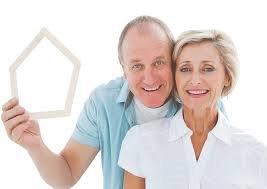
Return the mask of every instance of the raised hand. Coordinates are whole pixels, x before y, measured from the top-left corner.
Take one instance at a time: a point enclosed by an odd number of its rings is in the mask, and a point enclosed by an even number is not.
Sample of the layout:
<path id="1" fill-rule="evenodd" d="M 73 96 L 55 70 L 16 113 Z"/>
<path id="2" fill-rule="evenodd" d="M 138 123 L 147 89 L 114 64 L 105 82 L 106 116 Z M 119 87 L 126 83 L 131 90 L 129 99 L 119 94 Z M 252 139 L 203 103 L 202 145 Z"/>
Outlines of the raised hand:
<path id="1" fill-rule="evenodd" d="M 29 114 L 24 108 L 19 105 L 19 103 L 18 99 L 14 98 L 12 98 L 7 102 L 3 105 L 2 110 L 3 112 L 1 116 L 4 125 L 8 136 L 11 140 L 25 148 L 26 150 L 30 150 L 40 146 L 40 145 L 42 141 L 38 122 L 34 120 L 31 120 Z"/>

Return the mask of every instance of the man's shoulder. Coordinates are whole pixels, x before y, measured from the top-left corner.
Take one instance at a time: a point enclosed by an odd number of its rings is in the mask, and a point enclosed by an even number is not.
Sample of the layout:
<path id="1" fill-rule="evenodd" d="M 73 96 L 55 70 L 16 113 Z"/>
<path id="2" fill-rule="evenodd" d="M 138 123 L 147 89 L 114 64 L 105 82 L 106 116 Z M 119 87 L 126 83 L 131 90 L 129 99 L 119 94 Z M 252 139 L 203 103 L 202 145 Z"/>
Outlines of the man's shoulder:
<path id="1" fill-rule="evenodd" d="M 124 78 L 123 80 L 123 77 L 119 77 L 112 80 L 105 84 L 102 84 L 98 86 L 91 92 L 89 96 L 85 102 L 85 105 L 89 107 L 94 107 L 99 109 L 103 108 L 112 107 L 114 108 L 114 104 L 115 104 L 118 97 L 123 87 L 125 82 L 126 82 Z"/>
<path id="2" fill-rule="evenodd" d="M 110 99 L 114 100 L 119 94 L 125 82 L 125 79 L 122 77 L 118 77 L 114 79 L 109 81 L 108 83 L 102 84 L 96 87 L 91 93 L 89 98 L 93 100 L 100 100 L 98 99 L 106 100 Z"/>
<path id="3" fill-rule="evenodd" d="M 100 93 L 104 91 L 105 93 L 105 91 L 114 89 L 116 90 L 120 90 L 123 86 L 125 82 L 125 79 L 122 77 L 118 77 L 114 79 L 109 81 L 109 82 L 102 84 L 95 88 L 92 93 Z"/>

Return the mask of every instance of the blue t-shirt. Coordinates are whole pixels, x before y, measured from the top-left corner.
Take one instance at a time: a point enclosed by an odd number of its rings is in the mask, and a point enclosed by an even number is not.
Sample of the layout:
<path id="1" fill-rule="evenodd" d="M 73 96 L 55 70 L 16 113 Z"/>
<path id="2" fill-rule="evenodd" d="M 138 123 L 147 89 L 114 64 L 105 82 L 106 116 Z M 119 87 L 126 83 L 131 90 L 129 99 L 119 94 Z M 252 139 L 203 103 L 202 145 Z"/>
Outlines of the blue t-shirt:
<path id="1" fill-rule="evenodd" d="M 136 125 L 135 113 L 133 103 L 133 95 L 129 90 L 127 81 L 121 77 L 111 81 L 105 85 L 101 85 L 92 92 L 89 98 L 86 102 L 78 120 L 72 138 L 82 144 L 85 144 L 94 147 L 99 148 L 101 152 L 102 168 L 103 173 L 104 189 L 123 189 L 123 170 L 117 164 L 121 146 L 121 144 L 127 132 L 132 126 Z M 180 108 L 180 104 L 173 99 L 169 99 L 172 101 L 166 116 L 167 117 L 173 116 Z"/>

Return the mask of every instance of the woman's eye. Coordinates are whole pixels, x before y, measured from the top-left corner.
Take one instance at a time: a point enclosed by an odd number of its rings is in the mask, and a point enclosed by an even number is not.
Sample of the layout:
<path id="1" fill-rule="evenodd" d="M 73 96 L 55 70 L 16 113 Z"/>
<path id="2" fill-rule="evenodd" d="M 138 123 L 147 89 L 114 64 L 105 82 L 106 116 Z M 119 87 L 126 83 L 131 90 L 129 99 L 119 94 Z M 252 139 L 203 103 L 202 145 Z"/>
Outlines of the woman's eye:
<path id="1" fill-rule="evenodd" d="M 211 72 L 215 70 L 215 69 L 211 67 L 210 67 L 203 68 L 203 71 L 206 72 Z"/>
<path id="2" fill-rule="evenodd" d="M 191 70 L 188 68 L 180 68 L 180 71 L 183 72 L 189 72 Z"/>

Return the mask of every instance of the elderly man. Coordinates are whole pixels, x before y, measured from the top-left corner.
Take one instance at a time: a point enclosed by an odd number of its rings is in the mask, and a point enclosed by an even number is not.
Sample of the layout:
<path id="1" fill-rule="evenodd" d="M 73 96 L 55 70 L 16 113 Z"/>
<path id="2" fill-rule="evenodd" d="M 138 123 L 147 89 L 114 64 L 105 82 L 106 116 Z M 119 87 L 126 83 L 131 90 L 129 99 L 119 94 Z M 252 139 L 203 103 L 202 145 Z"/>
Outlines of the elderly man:
<path id="1" fill-rule="evenodd" d="M 124 71 L 124 78 L 119 78 L 97 88 L 92 93 L 86 102 L 84 107 L 78 120 L 73 135 L 61 153 L 57 154 L 52 153 L 44 143 L 41 137 L 38 123 L 34 120 L 30 120 L 27 112 L 19 104 L 18 100 L 14 99 L 9 100 L 3 107 L 2 120 L 4 124 L 8 135 L 10 139 L 26 149 L 33 160 L 43 179 L 51 186 L 57 188 L 68 188 L 74 185 L 79 179 L 86 169 L 91 163 L 99 151 L 101 151 L 104 180 L 104 189 L 117 189 L 122 188 L 123 171 L 117 164 L 121 143 L 126 133 L 132 126 L 160 118 L 173 116 L 181 106 L 170 97 L 173 86 L 173 82 L 171 57 L 173 48 L 173 38 L 167 26 L 161 21 L 155 18 L 147 16 L 141 16 L 133 20 L 127 24 L 121 34 L 118 47 L 119 59 Z"/>

